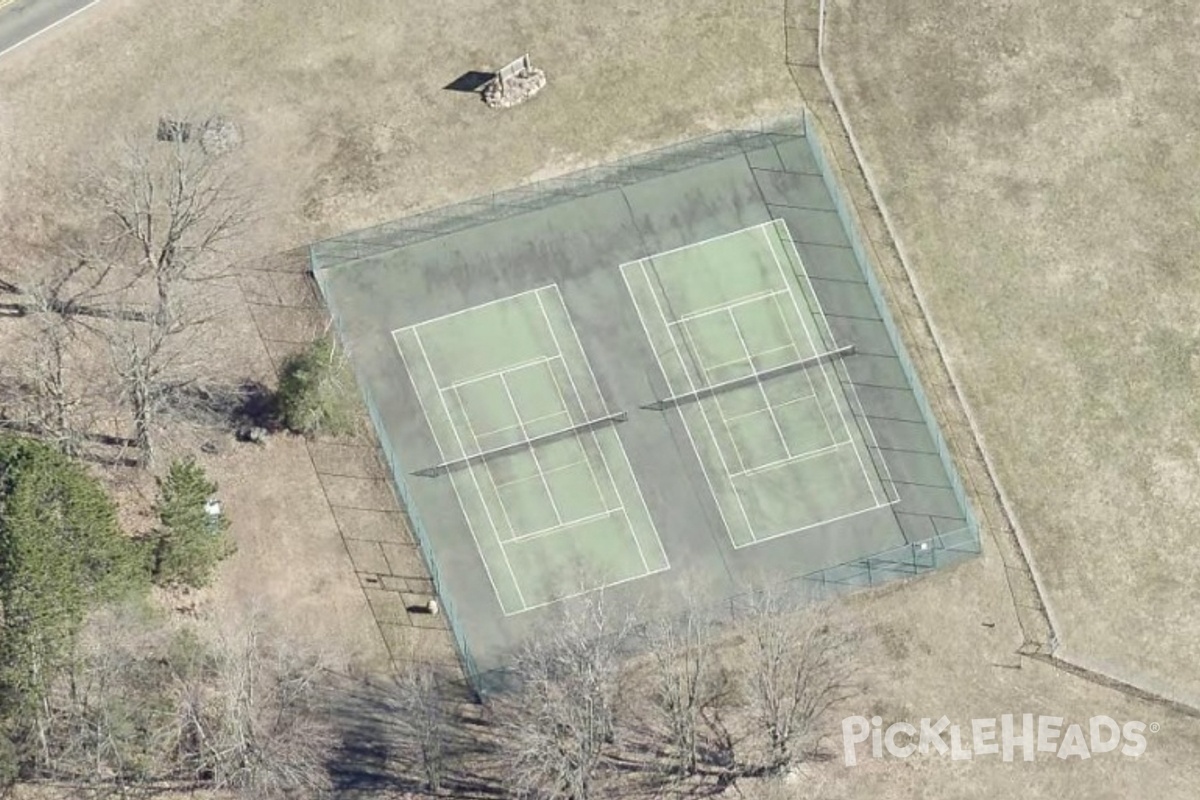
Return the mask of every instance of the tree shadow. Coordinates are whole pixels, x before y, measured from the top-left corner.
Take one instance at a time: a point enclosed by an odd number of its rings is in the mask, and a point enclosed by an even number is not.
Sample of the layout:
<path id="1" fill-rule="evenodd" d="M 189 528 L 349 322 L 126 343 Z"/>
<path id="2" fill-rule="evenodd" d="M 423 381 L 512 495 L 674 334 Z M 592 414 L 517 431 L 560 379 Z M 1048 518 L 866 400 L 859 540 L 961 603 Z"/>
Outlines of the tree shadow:
<path id="1" fill-rule="evenodd" d="M 471 70 L 464 73 L 443 88 L 444 90 L 468 93 L 478 93 L 490 81 L 494 78 L 496 73 Z"/>
<path id="2" fill-rule="evenodd" d="M 329 760 L 328 769 L 337 797 L 373 797 L 382 790 L 408 792 L 415 796 L 433 796 L 426 787 L 414 738 L 404 724 L 402 705 L 391 682 L 341 677 L 328 689 L 328 708 L 340 741 Z M 494 779 L 481 773 L 481 767 L 490 760 L 491 746 L 478 729 L 477 721 L 462 713 L 451 718 L 445 743 L 446 765 L 442 788 L 442 796 L 488 800 L 504 796 L 503 787 Z"/>
<path id="3" fill-rule="evenodd" d="M 170 412 L 179 419 L 199 425 L 234 433 L 249 427 L 257 427 L 272 431 L 278 430 L 277 411 L 273 393 L 261 381 L 245 380 L 235 385 L 208 385 L 195 383 L 171 388 L 167 391 L 166 404 Z"/>

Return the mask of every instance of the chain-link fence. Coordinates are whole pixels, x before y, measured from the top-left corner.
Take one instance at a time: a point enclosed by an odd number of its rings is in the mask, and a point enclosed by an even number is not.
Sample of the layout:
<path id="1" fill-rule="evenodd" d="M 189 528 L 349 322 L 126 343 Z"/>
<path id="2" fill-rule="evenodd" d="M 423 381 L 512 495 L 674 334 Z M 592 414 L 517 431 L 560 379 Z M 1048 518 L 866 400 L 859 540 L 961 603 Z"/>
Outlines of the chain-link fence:
<path id="1" fill-rule="evenodd" d="M 438 597 L 441 611 L 446 617 L 448 626 L 453 636 L 466 677 L 473 687 L 478 687 L 480 675 L 475 659 L 465 638 L 454 603 L 453 592 L 443 590 L 440 572 L 430 538 L 419 511 L 410 494 L 406 478 L 409 473 L 405 470 L 388 437 L 377 406 L 365 381 L 358 381 L 362 397 L 392 477 L 392 481 L 409 521 L 411 529 L 418 541 L 420 551 Z M 314 270 L 314 276 L 328 304 L 330 298 L 320 270 Z M 339 316 L 331 304 L 329 312 L 341 339 L 345 342 Z"/>
<path id="2" fill-rule="evenodd" d="M 702 137 L 561 177 L 534 183 L 324 240 L 311 245 L 312 267 L 316 271 L 484 224 L 617 188 L 626 187 L 651 179 L 756 150 L 782 140 L 803 138 L 803 120 L 792 118 L 785 121 L 765 124 L 757 131 L 729 131 Z"/>
<path id="3" fill-rule="evenodd" d="M 895 351 L 902 370 L 916 400 L 958 504 L 967 522 L 960 531 L 968 538 L 974 536 L 977 553 L 979 529 L 978 524 L 947 443 L 939 427 L 937 418 L 922 385 L 919 375 L 909 356 L 895 320 L 890 312 L 886 297 L 872 268 L 861 231 L 836 178 L 837 172 L 832 168 L 824 148 L 819 129 L 809 111 L 805 109 L 803 114 L 804 128 L 810 148 L 835 207 L 852 249 L 865 277 L 868 288 Z M 956 530 L 934 538 L 954 537 L 961 532 Z"/>
<path id="4" fill-rule="evenodd" d="M 790 140 L 806 139 L 827 187 L 932 440 L 966 524 L 915 542 L 790 579 L 770 588 L 774 600 L 786 607 L 795 607 L 862 588 L 911 577 L 970 558 L 980 552 L 979 529 L 950 452 L 874 272 L 856 220 L 848 206 L 808 111 L 802 117 L 764 126 L 758 131 L 733 131 L 708 136 L 560 178 L 540 182 L 318 242 L 311 246 L 311 263 L 315 278 L 328 302 L 323 272 L 331 267 L 531 211 L 761 149 Z M 407 512 L 457 646 L 466 675 L 477 692 L 500 685 L 503 679 L 499 674 L 481 674 L 462 631 L 452 593 L 444 590 L 429 534 L 409 493 L 406 471 L 385 433 L 377 406 L 363 383 L 364 401 L 376 430 L 398 494 Z M 754 605 L 754 591 L 723 600 L 720 614 L 733 623 Z M 340 328 L 338 313 L 330 307 L 334 323 Z"/>

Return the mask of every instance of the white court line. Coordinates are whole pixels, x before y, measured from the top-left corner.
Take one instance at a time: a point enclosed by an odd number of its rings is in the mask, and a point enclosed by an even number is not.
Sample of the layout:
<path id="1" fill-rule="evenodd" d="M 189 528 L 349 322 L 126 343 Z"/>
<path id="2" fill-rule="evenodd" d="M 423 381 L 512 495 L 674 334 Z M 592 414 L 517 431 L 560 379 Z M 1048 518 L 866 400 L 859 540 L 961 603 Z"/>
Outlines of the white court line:
<path id="1" fill-rule="evenodd" d="M 623 271 L 625 266 L 629 265 L 640 264 L 646 260 L 666 256 L 689 249 L 702 246 L 716 241 L 752 231 L 772 224 L 776 221 L 772 219 L 765 222 L 711 237 L 650 255 L 642 259 L 621 264 L 620 267 Z"/>
<path id="2" fill-rule="evenodd" d="M 559 288 L 556 283 L 553 288 L 561 308 L 563 309 L 577 349 L 587 369 L 597 396 L 600 398 L 602 408 L 606 408 L 601 388 L 569 313 Z M 596 431 L 590 431 L 593 441 L 614 492 L 625 508 L 625 500 L 622 496 Z M 561 345 L 545 307 L 539 295 L 539 302 L 543 316 L 555 346 L 561 357 L 563 353 Z M 626 514 L 630 533 L 647 574 L 652 573 L 631 521 Z M 630 466 L 630 474 L 633 479 L 646 513 L 646 518 L 661 549 L 662 545 L 641 493 L 640 485 Z M 579 391 L 573 375 L 564 358 L 564 366 L 568 380 L 579 401 L 580 407 L 583 408 L 583 398 Z M 628 459 L 617 433 L 619 448 L 628 463 Z"/>
<path id="3" fill-rule="evenodd" d="M 470 471 L 476 490 L 479 495 L 481 505 L 493 531 L 493 538 L 501 552 L 512 581 L 524 610 L 528 609 L 527 604 L 499 536 L 499 532 L 492 517 L 473 470 Z M 498 602 L 504 612 L 500 594 L 492 577 L 487 558 L 483 554 L 479 539 L 458 489 L 457 483 L 451 475 L 451 484 L 459 503 L 471 534 Z M 432 366 L 418 332 L 414 327 L 412 331 L 430 374 L 433 378 L 435 389 L 462 453 L 462 443 L 452 417 L 446 407 L 445 398 L 440 389 L 436 373 Z M 432 425 L 432 419 L 426 411 L 426 416 Z M 401 355 L 403 360 L 403 352 L 401 348 Z M 436 432 L 434 437 L 437 442 Z M 418 398 L 420 393 L 418 389 Z"/>
<path id="4" fill-rule="evenodd" d="M 664 570 L 670 568 L 669 560 L 643 494 L 641 487 L 620 437 L 620 432 L 614 430 L 619 452 L 626 465 L 627 472 L 631 478 L 646 520 L 665 564 Z M 601 400 L 601 405 L 605 406 L 600 384 L 591 365 L 558 285 L 554 283 L 553 288 L 559 303 L 563 310 L 575 344 L 586 366 L 597 395 Z M 599 454 L 615 493 L 622 503 L 622 510 L 626 508 L 625 499 L 621 493 L 599 440 L 599 432 L 592 430 L 590 434 Z M 661 571 L 650 569 L 640 542 L 627 511 L 625 513 L 627 525 L 648 575 Z M 559 341 L 550 323 L 543 303 L 542 308 L 543 315 L 546 319 L 555 345 L 562 354 Z M 564 360 L 564 366 L 568 379 L 578 395 L 573 377 Z M 582 408 L 582 396 L 579 400 Z"/>
<path id="5" fill-rule="evenodd" d="M 416 384 L 413 371 L 409 364 L 399 340 L 397 334 L 408 329 L 398 329 L 392 333 L 393 342 L 401 359 L 403 365 L 416 394 L 420 406 L 425 417 L 438 452 L 439 462 L 443 463 L 448 461 L 436 429 L 433 424 L 433 420 L 425 405 L 421 390 Z M 433 378 L 435 391 L 440 398 L 440 389 L 437 385 L 436 373 L 430 372 Z M 428 366 L 428 359 L 422 350 L 422 356 Z M 418 337 L 417 342 L 421 344 Z M 414 338 L 416 334 L 414 329 Z"/>
<path id="6" fill-rule="evenodd" d="M 834 432 L 822 405 L 818 400 L 817 406 L 819 414 L 826 429 L 830 441 L 836 441 L 838 437 Z M 794 308 L 796 312 L 807 340 L 815 355 L 819 353 L 819 349 L 809 333 L 803 318 L 798 309 Z M 789 329 L 789 336 L 791 336 L 790 329 L 786 321 L 787 316 L 776 297 L 775 302 L 776 309 L 785 327 Z M 807 368 L 802 373 L 815 397 L 817 392 Z M 833 342 L 831 332 L 831 344 L 836 350 L 836 342 Z M 798 342 L 793 342 L 798 354 Z M 833 398 L 836 406 L 836 397 Z M 777 267 L 779 262 L 776 258 Z M 849 435 L 848 429 L 845 434 Z M 772 251 L 773 259 L 775 253 Z M 786 275 L 784 281 L 787 282 Z"/>
<path id="7" fill-rule="evenodd" d="M 468 514 L 456 481 L 451 476 L 451 487 L 456 499 L 460 506 L 470 534 L 478 552 L 486 575 L 503 614 L 508 615 L 509 612 L 505 611 L 493 576 L 489 565 L 487 559 L 483 557 L 482 548 L 475 530 L 472 524 Z M 433 426 L 433 421 L 425 405 L 422 393 L 413 379 L 413 372 L 396 336 L 396 331 L 391 336 L 403 363 L 407 374 L 417 396 L 418 402 L 429 427 L 434 440 L 435 446 L 438 449 L 440 461 L 445 462 L 446 458 L 437 435 L 436 430 Z M 437 387 L 436 373 L 431 370 L 431 374 L 434 380 L 434 388 L 440 398 L 441 396 L 440 388 Z M 424 353 L 422 347 L 422 354 L 425 358 L 426 363 L 428 366 L 428 360 Z M 498 535 L 494 538 L 499 542 Z M 518 586 L 518 594 L 520 598 L 520 591 Z M 413 331 L 416 338 L 416 331 Z M 511 574 L 511 564 L 509 567 Z M 521 602 L 524 604 L 523 597 Z M 502 544 L 500 549 L 503 550 Z"/>
<path id="8" fill-rule="evenodd" d="M 900 490 L 893 477 L 887 460 L 882 452 L 882 448 L 870 424 L 866 410 L 858 394 L 856 384 L 847 373 L 847 379 L 846 384 L 854 398 L 859 410 L 859 417 L 862 421 L 862 426 L 870 437 L 879 456 L 879 460 L 887 477 L 887 482 L 891 485 L 899 500 Z"/>
<path id="9" fill-rule="evenodd" d="M 827 431 L 830 441 L 835 441 L 838 437 L 833 431 L 828 418 L 822 406 L 818 400 L 817 406 L 819 414 Z M 814 397 L 818 394 L 811 377 L 806 368 L 801 372 L 812 392 Z M 776 307 L 781 319 L 787 328 L 786 315 L 776 298 Z M 801 324 L 810 343 L 810 346 L 815 347 L 811 339 L 801 317 Z M 793 342 L 793 345 L 796 349 L 797 354 L 799 354 L 798 343 Z M 831 399 L 833 399 L 836 405 L 836 397 Z M 849 430 L 845 431 L 849 436 Z M 789 336 L 791 336 L 790 329 Z"/>
<path id="10" fill-rule="evenodd" d="M 709 369 L 704 364 L 700 349 L 690 331 L 686 326 L 682 328 L 684 341 L 693 356 L 696 363 L 703 373 L 702 377 L 705 382 L 705 388 L 712 385 L 708 377 Z M 727 420 L 721 410 L 719 400 L 715 400 L 718 410 L 716 416 L 720 419 L 727 433 L 729 441 L 733 448 L 740 470 L 746 469 L 746 464 Z M 684 366 L 685 372 L 689 377 L 689 385 L 696 386 L 691 381 L 691 371 L 687 367 L 687 362 L 680 356 L 680 363 Z M 668 329 L 668 333 L 672 339 L 677 356 L 680 349 L 674 338 L 673 332 Z M 714 432 L 714 446 L 720 451 L 721 447 L 715 436 L 715 432 L 711 430 L 710 424 L 710 432 Z M 707 415 L 701 405 L 701 411 L 705 416 L 707 424 Z M 702 403 L 705 398 L 698 399 L 698 405 Z M 753 365 L 749 364 L 751 372 L 753 374 Z M 663 311 L 660 306 L 660 314 Z"/>
<path id="11" fill-rule="evenodd" d="M 546 311 L 544 302 L 540 293 L 537 298 L 543 321 L 550 336 L 561 363 L 569 381 L 577 403 L 586 421 L 587 415 L 587 410 L 583 402 L 583 398 L 576 386 L 556 333 Z M 582 442 L 577 442 L 587 461 L 595 489 L 603 505 L 607 508 L 608 504 L 603 491 L 600 486 L 598 476 L 595 471 L 587 452 L 583 449 Z M 551 377 L 563 407 L 571 418 L 569 405 L 566 400 L 565 394 L 557 376 L 551 370 Z M 605 464 L 610 484 L 619 501 L 621 500 L 619 491 L 616 486 L 614 478 Z M 601 396 L 601 409 L 607 415 L 607 407 Z M 596 441 L 595 431 L 590 431 L 594 441 Z M 582 355 L 586 361 L 586 352 Z M 596 447 L 599 451 L 598 441 Z M 599 390 L 597 386 L 597 394 Z"/>
<path id="12" fill-rule="evenodd" d="M 758 351 L 753 355 L 761 356 L 783 350 L 791 349 L 796 354 L 796 360 L 801 360 L 803 357 L 793 341 L 787 344 L 776 347 Z M 711 367 L 705 367 L 706 373 L 718 370 L 725 367 L 749 362 L 744 358 L 739 358 L 718 364 Z M 751 360 L 750 364 L 752 373 L 756 371 Z"/>
<path id="13" fill-rule="evenodd" d="M 766 393 L 762 379 L 756 379 L 755 381 L 771 421 L 776 430 L 785 453 L 790 457 L 791 451 L 783 434 L 782 429 L 774 413 L 771 402 Z M 730 320 L 733 325 L 741 346 L 753 371 L 753 355 L 750 351 L 733 311 L 729 311 Z M 743 461 L 742 466 L 745 466 Z"/>
<path id="14" fill-rule="evenodd" d="M 813 352 L 818 352 L 810 331 L 798 304 L 795 293 L 791 291 L 791 283 L 776 252 L 769 233 L 764 229 L 763 234 L 776 265 L 781 278 L 788 290 L 792 303 L 811 346 L 815 347 Z M 819 366 L 845 431 L 849 436 L 850 430 L 840 403 L 837 402 L 837 397 L 823 362 Z M 861 453 L 855 447 L 854 452 L 859 463 L 863 478 L 872 494 L 872 498 L 878 503 L 879 499 L 862 459 Z"/>
<path id="15" fill-rule="evenodd" d="M 514 425 L 504 426 L 485 433 L 476 434 L 477 444 L 481 439 L 493 437 L 505 432 L 520 428 L 519 423 Z M 526 425 L 554 418 L 565 413 L 560 411 L 526 420 Z M 568 424 L 563 428 L 570 428 L 575 424 L 568 414 Z"/>
<path id="16" fill-rule="evenodd" d="M 497 482 L 493 480 L 493 484 L 498 488 L 510 486 L 536 479 L 538 476 L 533 475 L 502 482 Z M 586 459 L 565 465 L 556 467 L 546 470 L 544 474 L 549 475 L 576 467 L 582 464 L 586 464 Z"/>
<path id="17" fill-rule="evenodd" d="M 788 279 L 788 273 L 784 269 L 775 250 L 771 237 L 764 229 L 764 235 L 767 239 L 768 245 L 781 277 L 785 281 L 792 299 L 793 305 L 800 316 L 802 326 L 808 335 L 808 327 L 800 311 L 798 298 L 791 290 L 793 282 Z M 833 368 L 822 362 L 819 366 L 842 424 L 847 436 L 852 436 L 851 428 L 846 419 L 841 403 L 837 402 L 837 397 L 828 371 Z M 809 292 L 817 306 L 816 311 L 812 311 L 815 326 L 818 319 L 824 319 L 824 312 L 820 307 L 819 300 L 805 270 L 801 269 L 803 279 L 808 286 Z M 874 500 L 878 503 L 879 499 L 860 452 L 857 446 L 854 451 L 862 471 L 863 477 L 866 482 Z M 773 228 L 773 232 L 780 241 L 781 247 L 783 238 L 780 234 L 779 226 L 777 223 Z M 831 329 L 828 330 L 832 345 L 836 345 L 832 338 L 833 334 Z M 840 390 L 841 383 L 839 379 L 837 383 Z M 790 232 L 788 237 L 790 241 Z"/>
<path id="18" fill-rule="evenodd" d="M 547 285 L 499 298 L 425 320 L 416 324 L 396 329 L 392 333 L 410 328 L 414 329 L 449 319 L 457 316 L 475 311 L 522 297 L 526 295 L 535 293 L 555 284 L 547 284 Z"/>
<path id="19" fill-rule="evenodd" d="M 856 401 L 861 412 L 862 425 L 866 430 L 879 453 L 879 457 L 888 480 L 899 499 L 899 490 L 886 459 L 882 454 L 880 445 L 871 425 L 858 393 L 856 384 L 850 377 L 847 370 L 847 384 Z M 780 235 L 781 243 L 786 242 L 784 246 L 785 251 L 790 250 L 795 260 L 800 267 L 800 273 L 811 294 L 816 302 L 822 318 L 826 318 L 821 308 L 812 283 L 805 267 L 804 262 L 788 229 L 785 222 L 779 221 L 775 230 L 778 235 L 780 225 L 787 236 Z"/>
<path id="20" fill-rule="evenodd" d="M 817 404 L 818 412 L 825 428 L 830 441 L 836 441 L 838 437 L 833 430 L 828 417 L 818 397 Z M 806 370 L 802 370 L 801 375 L 809 386 L 812 397 L 817 397 L 818 393 L 811 376 Z M 844 431 L 848 437 L 850 434 L 848 429 Z M 836 406 L 836 397 L 831 398 Z"/>
<path id="21" fill-rule="evenodd" d="M 478 495 L 487 520 L 493 531 L 493 537 L 499 545 L 505 560 L 506 564 L 522 605 L 525 605 L 525 600 L 511 564 L 503 550 L 503 541 L 500 535 L 500 531 L 490 510 L 475 470 L 470 468 L 468 472 Z M 414 329 L 413 334 L 421 351 L 422 355 L 438 389 L 439 399 L 449 421 L 460 453 L 465 456 L 466 449 L 450 411 L 445 394 L 441 391 L 437 376 L 419 333 Z M 497 492 L 496 497 L 508 525 L 508 530 L 510 534 L 514 532 L 502 500 Z M 466 416 L 468 427 L 470 427 L 470 419 Z M 465 506 L 463 506 L 465 518 L 467 516 Z M 466 413 L 464 406 L 463 411 L 465 417 Z M 471 524 L 468 516 L 468 526 Z"/>
<path id="22" fill-rule="evenodd" d="M 729 416 L 724 416 L 720 411 L 720 405 L 718 401 L 718 413 L 722 415 L 727 422 L 731 422 L 751 416 L 764 413 L 768 410 L 766 409 L 759 409 Z M 816 396 L 815 394 L 795 397 L 781 403 L 775 403 L 771 408 L 778 409 L 802 402 L 812 399 Z"/>
<path id="23" fill-rule="evenodd" d="M 586 353 L 583 349 L 568 312 L 567 316 L 578 350 L 590 373 L 596 393 L 600 398 L 602 408 L 607 414 L 607 407 L 600 389 L 599 383 L 592 369 Z M 561 359 L 563 356 L 563 351 L 540 294 L 537 298 L 544 322 Z M 598 438 L 592 430 L 593 438 L 597 445 L 597 450 L 614 493 L 620 498 L 620 491 L 603 450 L 599 445 Z M 567 366 L 564 358 L 564 365 L 568 380 L 581 408 L 587 409 L 583 404 L 584 399 L 578 388 L 571 371 Z M 630 531 L 647 575 L 651 571 L 636 535 L 630 526 Z M 566 305 L 556 284 L 553 285 L 561 307 L 566 311 Z M 620 499 L 624 507 L 624 498 Z"/>
<path id="24" fill-rule="evenodd" d="M 529 605 L 517 612 L 504 612 L 504 616 L 508 617 L 549 606 L 561 602 L 573 599 L 593 592 L 612 588 L 623 584 L 642 579 L 648 576 L 667 570 L 670 566 L 659 569 L 655 569 L 639 575 L 635 575 L 608 583 L 602 586 L 584 589 L 567 595 L 559 596 L 545 602 Z"/>
<path id="25" fill-rule="evenodd" d="M 645 278 L 645 267 L 643 261 L 636 261 L 619 267 L 628 293 L 646 337 L 646 341 L 669 391 L 675 392 L 650 332 L 648 323 L 631 285 L 629 274 L 625 271 L 627 266 L 637 265 Z M 698 445 L 686 420 L 681 406 L 676 406 L 687 437 L 693 448 L 701 467 L 701 472 L 709 489 L 728 536 L 732 543 L 732 529 L 725 515 L 725 511 L 717 493 L 710 474 L 701 455 Z M 647 280 L 647 284 L 653 296 L 654 286 Z M 672 346 L 678 347 L 672 336 Z M 714 442 L 714 447 L 718 445 Z"/>
<path id="26" fill-rule="evenodd" d="M 536 448 L 531 446 L 528 450 L 541 481 L 551 508 L 559 525 L 563 524 L 563 519 L 553 496 L 536 452 Z M 500 379 L 509 402 L 518 419 L 523 439 L 527 440 L 530 438 L 524 425 L 521 421 L 521 414 L 505 378 L 502 373 Z M 513 533 L 517 532 L 514 527 Z"/>
<path id="27" fill-rule="evenodd" d="M 608 502 L 602 489 L 592 461 L 584 448 L 581 436 L 577 436 L 576 441 L 584 457 L 583 462 L 587 465 L 594 487 L 604 506 L 608 508 Z M 565 394 L 557 376 L 551 370 L 551 377 L 557 393 L 564 408 L 568 408 Z M 595 431 L 590 431 L 591 436 L 599 452 L 599 443 Z M 621 501 L 620 493 L 614 482 L 612 489 L 618 500 Z M 586 409 L 583 409 L 581 399 L 577 397 L 580 401 L 580 407 L 586 418 Z M 570 374 L 564 361 L 564 366 L 569 378 Z M 568 409 L 568 419 L 574 422 Z M 559 343 L 555 342 L 556 348 Z"/>
<path id="28" fill-rule="evenodd" d="M 684 369 L 684 373 L 687 378 L 690 389 L 693 393 L 698 390 L 692 377 L 692 372 L 679 354 L 679 346 L 670 328 L 666 327 L 667 317 L 655 290 L 654 285 L 646 271 L 646 264 L 642 263 L 642 270 L 647 283 L 650 287 L 652 296 L 660 317 L 672 341 L 676 355 Z M 722 467 L 727 479 L 731 472 L 719 445 L 714 429 L 702 402 L 697 404 L 708 430 Z M 733 493 L 740 509 L 748 530 L 754 537 L 754 528 L 750 522 L 748 514 L 739 494 L 734 487 Z M 704 460 L 697 448 L 697 455 L 703 467 Z M 732 540 L 732 530 L 727 526 L 727 533 Z M 720 507 L 720 503 L 714 491 L 714 498 Z M 683 418 L 685 430 L 687 427 L 687 419 Z M 679 406 L 680 414 L 683 417 L 682 406 Z"/>
<path id="29" fill-rule="evenodd" d="M 829 454 L 849 444 L 853 444 L 852 438 L 829 445 L 799 454 L 791 455 L 786 458 L 760 465 L 730 476 L 731 479 L 753 476 L 816 457 Z"/>
<path id="30" fill-rule="evenodd" d="M 720 402 L 719 396 L 713 395 L 718 414 L 729 422 L 757 413 L 761 413 L 767 409 L 761 409 L 731 416 L 725 415 L 723 407 Z M 786 349 L 791 349 L 795 356 L 793 362 L 802 361 L 804 358 L 793 340 L 792 342 L 777 348 L 760 351 L 756 355 L 775 352 Z M 815 397 L 815 390 L 813 394 L 795 397 L 781 403 L 768 403 L 769 408 L 780 408 Z M 731 361 L 727 364 L 742 363 L 743 361 Z M 813 388 L 810 381 L 810 390 Z M 830 439 L 836 438 L 831 435 Z M 753 364 L 751 364 L 753 374 Z"/>
<path id="31" fill-rule="evenodd" d="M 542 538 L 564 532 L 569 529 L 612 516 L 617 513 L 623 512 L 625 508 L 621 507 L 617 509 L 603 511 L 568 521 L 561 524 L 541 529 L 515 537 L 508 544 L 521 543 L 531 539 Z"/>
<path id="32" fill-rule="evenodd" d="M 494 495 L 504 518 L 507 532 L 510 537 L 516 534 L 516 530 L 494 477 L 489 467 L 487 471 L 488 480 L 492 486 Z M 454 394 L 457 405 L 461 410 L 469 432 L 474 442 L 477 454 L 483 452 L 483 446 L 474 430 L 469 414 L 459 392 L 454 389 Z M 506 541 L 500 537 L 500 532 L 493 523 L 493 527 L 497 534 L 496 539 L 502 543 Z M 487 499 L 480 493 L 480 502 L 487 510 Z M 475 465 L 469 465 L 468 469 L 474 474 Z M 477 490 L 480 483 L 475 479 Z"/>
<path id="33" fill-rule="evenodd" d="M 687 313 L 673 320 L 668 321 L 668 326 L 675 326 L 689 322 L 694 319 L 706 316 L 763 300 L 776 295 L 784 293 L 786 289 L 767 289 L 737 298 L 726 302 Z"/>
<path id="34" fill-rule="evenodd" d="M 633 481 L 638 500 L 641 504 L 645 519 L 649 526 L 665 566 L 658 570 L 650 570 L 627 510 L 623 507 L 623 511 L 630 534 L 643 557 L 643 561 L 649 574 L 653 574 L 659 571 L 670 569 L 670 562 L 660 537 L 659 537 L 647 504 L 641 489 L 641 485 L 634 472 L 626 451 L 620 440 L 619 433 L 615 432 L 618 445 L 618 450 L 625 463 L 626 469 Z M 600 446 L 594 432 L 593 437 L 599 450 Z M 621 493 L 617 489 L 619 498 Z"/>
<path id="35" fill-rule="evenodd" d="M 520 362 L 513 365 L 466 378 L 449 384 L 445 388 L 452 388 L 456 389 L 462 386 L 496 377 L 509 372 L 515 371 L 554 360 L 555 356 L 539 356 L 539 357 Z"/>
<path id="36" fill-rule="evenodd" d="M 875 505 L 842 514 L 838 516 L 813 523 L 794 529 L 774 534 L 741 545 L 733 544 L 735 550 L 769 541 L 779 538 L 796 534 L 815 528 L 827 525 L 856 516 L 892 506 L 897 504 L 899 500 L 884 502 L 879 502 Z"/>

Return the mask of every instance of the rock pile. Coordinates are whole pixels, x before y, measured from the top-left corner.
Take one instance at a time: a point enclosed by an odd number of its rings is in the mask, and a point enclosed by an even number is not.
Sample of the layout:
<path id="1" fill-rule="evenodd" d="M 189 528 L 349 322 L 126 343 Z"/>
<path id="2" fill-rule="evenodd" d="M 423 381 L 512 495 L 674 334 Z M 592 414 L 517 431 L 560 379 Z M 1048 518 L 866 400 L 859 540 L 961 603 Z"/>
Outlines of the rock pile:
<path id="1" fill-rule="evenodd" d="M 235 149 L 242 143 L 242 137 L 240 129 L 235 123 L 228 119 L 220 116 L 215 116 L 205 121 L 200 132 L 200 145 L 206 154 L 212 156 L 218 156 Z"/>
<path id="2" fill-rule="evenodd" d="M 534 68 L 523 71 L 511 78 L 502 86 L 499 77 L 494 78 L 483 88 L 483 99 L 491 108 L 508 108 L 522 103 L 536 95 L 546 84 L 547 80 L 543 70 Z"/>

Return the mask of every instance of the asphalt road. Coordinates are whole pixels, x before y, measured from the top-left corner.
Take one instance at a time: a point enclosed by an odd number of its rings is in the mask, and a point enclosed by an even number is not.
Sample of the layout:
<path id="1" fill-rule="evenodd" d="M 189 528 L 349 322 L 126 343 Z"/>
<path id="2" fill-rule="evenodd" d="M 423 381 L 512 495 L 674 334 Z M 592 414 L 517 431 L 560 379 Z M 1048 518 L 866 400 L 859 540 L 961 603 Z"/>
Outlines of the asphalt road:
<path id="1" fill-rule="evenodd" d="M 0 0 L 0 57 L 43 32 L 63 22 L 99 0 Z"/>

